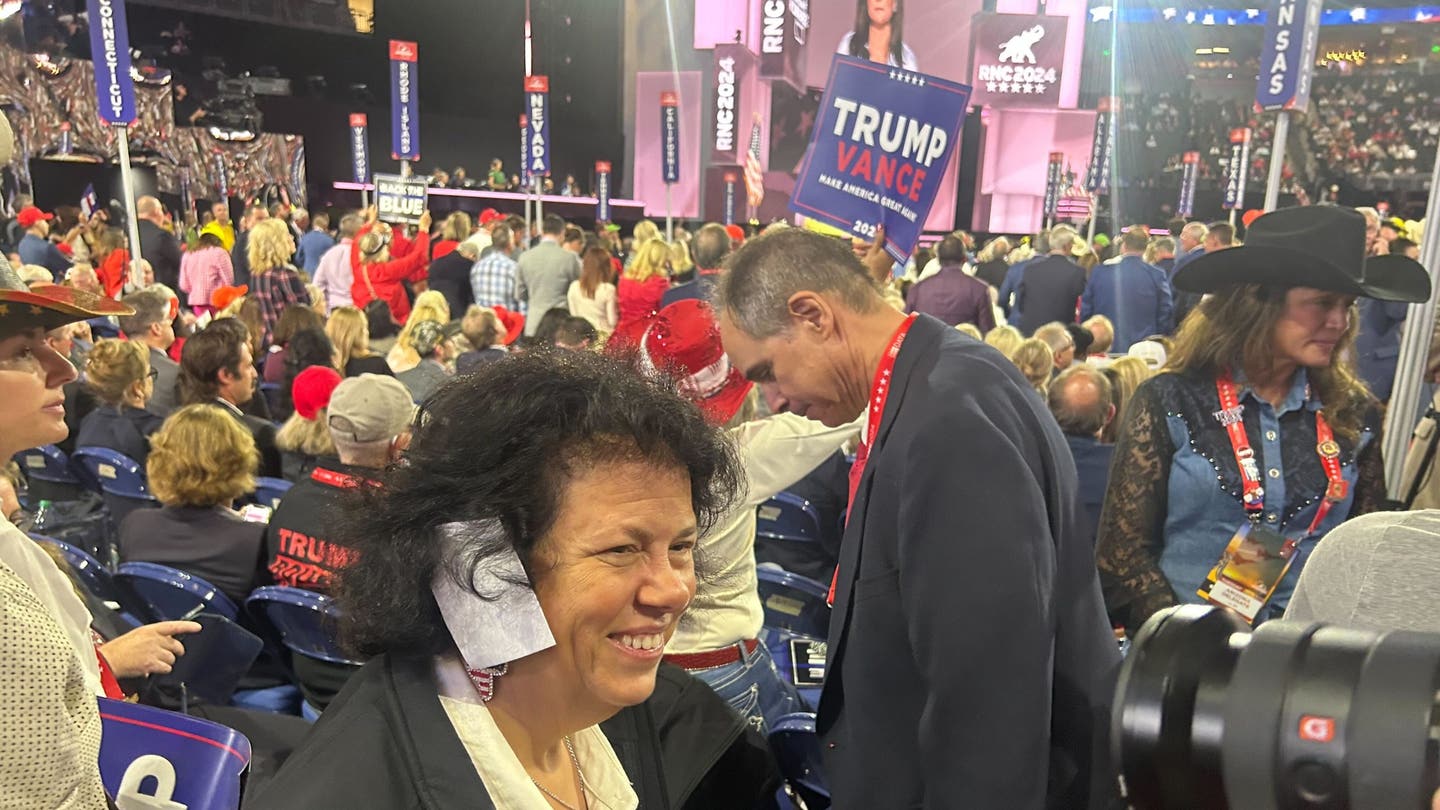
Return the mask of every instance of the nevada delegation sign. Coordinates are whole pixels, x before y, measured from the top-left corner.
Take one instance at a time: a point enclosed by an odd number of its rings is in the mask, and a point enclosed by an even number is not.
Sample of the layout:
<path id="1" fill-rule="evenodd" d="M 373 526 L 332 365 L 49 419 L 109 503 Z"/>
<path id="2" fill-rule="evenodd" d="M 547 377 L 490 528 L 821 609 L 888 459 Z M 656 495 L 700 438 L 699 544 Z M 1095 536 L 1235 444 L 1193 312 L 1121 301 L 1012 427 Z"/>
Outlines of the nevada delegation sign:
<path id="1" fill-rule="evenodd" d="M 951 156 L 956 152 L 971 87 L 922 74 L 906 71 L 867 60 L 837 55 L 833 60 L 819 115 L 790 206 L 793 211 L 842 229 L 862 239 L 873 240 L 878 225 L 885 228 L 886 250 L 899 261 L 905 261 L 917 242 Z"/>

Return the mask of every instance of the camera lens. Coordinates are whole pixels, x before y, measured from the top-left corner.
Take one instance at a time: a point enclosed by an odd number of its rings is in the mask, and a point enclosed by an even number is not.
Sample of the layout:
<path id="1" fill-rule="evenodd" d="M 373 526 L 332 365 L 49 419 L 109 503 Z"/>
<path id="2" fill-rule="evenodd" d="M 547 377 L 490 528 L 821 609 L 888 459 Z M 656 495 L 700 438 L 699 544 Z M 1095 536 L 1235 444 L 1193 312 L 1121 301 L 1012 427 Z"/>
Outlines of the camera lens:
<path id="1" fill-rule="evenodd" d="M 1121 672 L 1112 723 L 1112 740 L 1128 800 L 1138 810 L 1181 808 L 1226 808 L 1232 810 L 1425 808 L 1440 781 L 1437 698 L 1440 681 L 1440 636 L 1401 632 L 1382 634 L 1311 624 L 1268 622 L 1252 634 L 1237 616 L 1216 608 L 1191 605 L 1160 612 L 1141 628 Z"/>

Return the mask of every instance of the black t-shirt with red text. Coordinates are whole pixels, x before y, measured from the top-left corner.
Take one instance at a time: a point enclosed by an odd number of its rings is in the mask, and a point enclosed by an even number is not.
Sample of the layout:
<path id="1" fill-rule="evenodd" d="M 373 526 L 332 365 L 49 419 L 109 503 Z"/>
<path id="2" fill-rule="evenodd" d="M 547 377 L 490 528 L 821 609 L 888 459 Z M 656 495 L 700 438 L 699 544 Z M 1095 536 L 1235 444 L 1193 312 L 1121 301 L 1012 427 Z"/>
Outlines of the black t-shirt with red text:
<path id="1" fill-rule="evenodd" d="M 266 536 L 269 559 L 268 567 L 277 584 L 323 593 L 329 591 L 335 573 L 353 559 L 356 552 L 333 538 L 340 503 L 350 490 L 373 477 L 378 471 L 342 464 L 332 456 L 320 460 L 310 474 L 297 483 L 284 495 L 271 518 Z"/>

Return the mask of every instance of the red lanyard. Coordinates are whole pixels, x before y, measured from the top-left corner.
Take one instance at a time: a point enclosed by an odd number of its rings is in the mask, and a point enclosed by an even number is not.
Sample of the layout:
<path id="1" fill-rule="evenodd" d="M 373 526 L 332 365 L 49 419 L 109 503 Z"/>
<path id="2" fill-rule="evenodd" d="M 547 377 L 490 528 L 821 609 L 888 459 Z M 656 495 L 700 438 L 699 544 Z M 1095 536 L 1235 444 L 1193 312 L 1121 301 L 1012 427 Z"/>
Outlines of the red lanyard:
<path id="1" fill-rule="evenodd" d="M 312 470 L 311 477 L 314 481 L 334 487 L 343 489 L 358 488 L 362 483 L 372 486 L 379 486 L 378 482 L 317 467 Z"/>
<path id="2" fill-rule="evenodd" d="M 1243 483 L 1242 502 L 1248 516 L 1257 522 L 1264 510 L 1264 490 L 1261 484 L 1259 466 L 1245 432 L 1242 414 L 1243 409 L 1238 400 L 1238 388 L 1227 373 L 1217 378 L 1216 384 L 1221 410 L 1215 416 L 1227 430 Z M 1346 498 L 1349 484 L 1343 479 L 1339 459 L 1340 449 L 1322 411 L 1316 411 L 1317 452 L 1327 479 L 1327 489 L 1307 532 L 1307 537 L 1314 534 L 1332 506 Z"/>
<path id="3" fill-rule="evenodd" d="M 891 386 L 895 361 L 907 334 L 917 317 L 917 313 L 911 313 L 895 332 L 886 351 L 882 356 L 873 381 L 869 399 L 869 407 L 865 440 L 858 450 L 849 474 L 849 494 L 846 517 L 847 524 L 863 472 L 868 460 L 868 454 L 878 434 Z M 838 576 L 838 566 L 833 576 L 826 603 L 833 605 Z"/>
<path id="4" fill-rule="evenodd" d="M 865 442 L 866 448 L 872 447 L 877 436 L 890 389 L 895 362 L 902 345 L 910 329 L 917 317 L 917 313 L 911 313 L 900 326 L 893 335 L 888 348 L 881 359 L 872 384 Z M 853 490 L 850 497 L 853 502 Z"/>

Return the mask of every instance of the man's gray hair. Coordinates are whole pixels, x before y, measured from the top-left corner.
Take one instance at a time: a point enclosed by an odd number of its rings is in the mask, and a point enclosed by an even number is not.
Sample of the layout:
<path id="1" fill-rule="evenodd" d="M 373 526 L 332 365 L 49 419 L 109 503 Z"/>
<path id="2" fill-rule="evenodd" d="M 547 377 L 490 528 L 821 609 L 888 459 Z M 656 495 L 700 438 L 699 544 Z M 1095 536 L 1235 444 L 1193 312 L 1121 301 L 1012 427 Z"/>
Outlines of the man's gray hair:
<path id="1" fill-rule="evenodd" d="M 148 330 L 150 325 L 167 321 L 169 313 L 169 301 L 158 292 L 143 290 L 126 295 L 121 302 L 135 310 L 133 314 L 119 317 L 119 325 L 123 333 L 128 337 L 138 336 Z"/>
<path id="2" fill-rule="evenodd" d="M 341 217 L 339 223 L 339 234 L 341 238 L 348 238 L 353 239 L 363 225 L 364 220 L 360 214 L 353 212 L 348 212 Z"/>
<path id="3" fill-rule="evenodd" d="M 884 304 L 878 289 L 847 241 L 796 228 L 787 228 L 750 240 L 730 257 L 715 291 L 716 309 L 726 313 L 749 337 L 764 339 L 784 332 L 791 324 L 788 301 L 797 292 L 831 293 L 856 313 L 869 313 Z"/>
<path id="4" fill-rule="evenodd" d="M 729 235 L 723 226 L 715 223 L 708 223 L 699 229 L 691 241 L 696 266 L 702 269 L 711 270 L 719 268 L 731 247 Z"/>
<path id="5" fill-rule="evenodd" d="M 1049 408 L 1064 433 L 1069 435 L 1093 437 L 1105 426 L 1113 400 L 1112 385 L 1100 370 L 1088 364 L 1080 363 L 1062 372 L 1050 385 L 1047 396 Z M 1089 383 L 1095 387 L 1095 397 L 1076 397 L 1077 390 Z"/>
<path id="6" fill-rule="evenodd" d="M 1208 228 L 1203 222 L 1188 222 L 1182 230 L 1180 234 L 1191 240 L 1198 244 L 1203 242 L 1208 234 Z"/>

